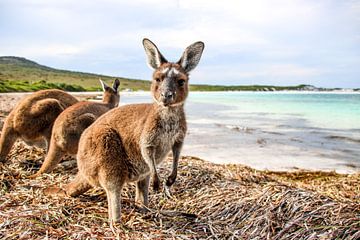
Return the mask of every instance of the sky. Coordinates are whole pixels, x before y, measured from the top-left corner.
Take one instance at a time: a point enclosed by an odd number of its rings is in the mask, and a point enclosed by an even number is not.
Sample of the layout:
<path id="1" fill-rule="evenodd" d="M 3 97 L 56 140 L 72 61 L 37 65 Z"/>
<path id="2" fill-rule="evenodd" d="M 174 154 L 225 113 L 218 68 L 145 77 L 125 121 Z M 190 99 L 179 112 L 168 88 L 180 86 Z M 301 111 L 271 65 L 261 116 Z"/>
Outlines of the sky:
<path id="1" fill-rule="evenodd" d="M 20 56 L 54 68 L 96 73 L 140 79 L 150 79 L 152 72 L 147 65 L 141 39 L 145 37 L 151 39 L 169 61 L 177 61 L 186 47 L 194 42 L 201 40 L 205 43 L 205 49 L 199 65 L 191 74 L 190 82 L 195 84 L 240 85 L 260 84 L 273 85 L 286 85 L 309 84 L 321 87 L 360 88 L 360 0 L 254 0 L 250 1 L 236 0 L 213 1 L 209 0 L 135 0 L 128 1 L 112 0 L 64 0 L 60 1 L 44 0 L 0 0 L 0 56 Z"/>

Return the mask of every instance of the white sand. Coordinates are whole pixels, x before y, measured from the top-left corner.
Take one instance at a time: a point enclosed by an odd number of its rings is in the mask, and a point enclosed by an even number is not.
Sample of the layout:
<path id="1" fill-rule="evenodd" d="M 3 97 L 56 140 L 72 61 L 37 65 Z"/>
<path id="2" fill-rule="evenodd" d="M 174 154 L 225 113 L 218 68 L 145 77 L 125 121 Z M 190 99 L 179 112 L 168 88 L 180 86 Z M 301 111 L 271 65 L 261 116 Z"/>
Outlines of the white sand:
<path id="1" fill-rule="evenodd" d="M 296 119 L 284 125 L 280 119 L 270 119 L 263 116 L 248 116 L 224 117 L 224 109 L 231 116 L 231 111 L 224 106 L 194 103 L 190 98 L 186 104 L 186 108 L 188 123 L 188 134 L 183 148 L 182 155 L 196 156 L 217 163 L 238 163 L 250 166 L 257 169 L 280 170 L 293 170 L 298 168 L 303 169 L 333 171 L 344 173 L 360 172 L 360 151 L 358 139 L 355 135 L 359 134 L 343 130 L 331 129 L 310 129 L 302 128 L 302 119 Z M 132 103 L 151 102 L 152 99 L 148 92 L 121 92 L 121 105 Z M 19 92 L 14 94 L 0 94 L 0 110 L 9 110 L 24 94 Z M 100 95 L 102 93 L 74 93 L 81 98 Z"/>

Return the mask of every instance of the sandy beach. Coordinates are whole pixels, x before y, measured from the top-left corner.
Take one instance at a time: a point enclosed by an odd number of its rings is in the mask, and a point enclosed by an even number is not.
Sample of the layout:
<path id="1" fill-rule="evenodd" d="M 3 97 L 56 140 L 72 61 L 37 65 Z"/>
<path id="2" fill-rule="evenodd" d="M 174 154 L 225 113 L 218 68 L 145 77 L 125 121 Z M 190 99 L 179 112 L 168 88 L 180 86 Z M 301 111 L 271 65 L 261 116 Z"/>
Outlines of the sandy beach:
<path id="1" fill-rule="evenodd" d="M 301 169 L 319 171 L 335 171 L 339 173 L 356 173 L 360 171 L 360 129 L 348 129 L 324 126 L 308 123 L 311 120 L 297 114 L 286 114 L 282 113 L 276 114 L 261 112 L 257 112 L 253 109 L 249 112 L 240 112 L 233 106 L 219 103 L 218 98 L 210 102 L 202 100 L 204 93 L 196 92 L 191 92 L 185 107 L 187 116 L 188 130 L 182 154 L 186 156 L 195 156 L 214 163 L 224 164 L 229 163 L 246 165 L 259 170 L 284 171 L 290 171 Z M 0 95 L 0 114 L 4 115 L 10 111 L 19 99 L 29 93 L 11 93 Z M 136 103 L 152 102 L 149 92 L 122 92 L 120 105 Z M 73 94 L 82 100 L 101 100 L 101 92 L 83 92 Z M 340 123 L 347 126 L 346 119 L 341 119 Z M 206 93 L 212 97 L 215 93 Z M 327 118 L 318 120 L 326 122 Z M 230 94 L 221 92 L 215 94 Z M 309 93 L 297 93 L 305 95 Z M 288 92 L 283 94 L 292 94 Z"/>
<path id="2" fill-rule="evenodd" d="M 74 239 L 117 239 L 296 239 L 358 239 L 360 235 L 359 215 L 360 211 L 360 174 L 340 174 L 333 172 L 295 170 L 292 166 L 291 172 L 275 171 L 267 171 L 257 170 L 241 164 L 224 164 L 232 161 L 229 157 L 233 152 L 223 156 L 223 151 L 203 144 L 202 140 L 217 142 L 202 136 L 222 132 L 223 136 L 219 139 L 223 141 L 228 136 L 227 132 L 236 133 L 234 140 L 248 135 L 255 143 L 256 148 L 266 148 L 269 140 L 257 142 L 259 130 L 244 129 L 226 124 L 215 125 L 215 133 L 209 132 L 213 122 L 203 128 L 196 125 L 197 108 L 190 102 L 187 106 L 189 127 L 188 139 L 180 162 L 178 178 L 172 189 L 172 198 L 167 198 L 162 191 L 158 192 L 150 191 L 150 211 L 144 215 L 134 207 L 134 186 L 130 184 L 123 192 L 122 201 L 122 224 L 115 229 L 110 229 L 107 220 L 107 207 L 106 194 L 100 189 L 94 189 L 78 198 L 47 196 L 41 191 L 48 186 L 63 186 L 71 180 L 76 172 L 76 160 L 67 157 L 53 172 L 34 179 L 25 178 L 38 170 L 44 158 L 44 150 L 27 146 L 19 140 L 12 149 L 7 163 L 0 165 L 0 239 Z M 1 117 L 1 122 L 23 94 L 0 94 Z M 122 93 L 123 104 L 140 101 L 149 101 L 146 93 Z M 161 179 L 165 179 L 170 173 L 172 159 L 170 157 L 159 167 Z M 211 157 L 216 150 L 220 153 L 214 157 L 223 160 L 217 165 L 198 155 Z M 81 99 L 93 98 L 98 93 L 74 94 Z M 280 159 L 286 158 L 278 153 Z M 199 124 L 204 127 L 204 120 Z"/>

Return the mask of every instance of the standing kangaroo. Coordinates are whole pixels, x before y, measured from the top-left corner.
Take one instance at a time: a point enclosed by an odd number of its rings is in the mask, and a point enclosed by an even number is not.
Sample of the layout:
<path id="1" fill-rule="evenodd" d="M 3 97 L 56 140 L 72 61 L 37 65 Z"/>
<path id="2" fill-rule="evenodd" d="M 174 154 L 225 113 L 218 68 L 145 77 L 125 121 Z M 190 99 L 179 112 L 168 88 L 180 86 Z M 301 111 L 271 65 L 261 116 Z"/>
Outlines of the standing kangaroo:
<path id="1" fill-rule="evenodd" d="M 84 131 L 80 139 L 77 160 L 79 172 L 73 181 L 65 187 L 65 191 L 53 190 L 49 189 L 48 193 L 53 192 L 76 196 L 88 190 L 93 186 L 102 186 L 106 191 L 109 209 L 109 217 L 112 222 L 119 222 L 121 218 L 121 192 L 124 184 L 128 182 L 137 182 L 136 193 L 136 201 L 148 206 L 148 191 L 150 175 L 152 173 L 158 178 L 156 167 L 168 154 L 172 150 L 174 158 L 174 163 L 176 167 L 186 132 L 186 123 L 184 109 L 184 103 L 188 94 L 188 86 L 189 72 L 195 68 L 199 61 L 204 47 L 203 42 L 197 42 L 187 47 L 178 63 L 171 63 L 166 60 L 155 45 L 149 39 L 144 39 L 143 43 L 149 64 L 154 70 L 151 91 L 154 100 L 153 104 L 136 104 L 126 105 L 112 110 L 100 117 L 97 121 Z M 176 175 L 175 167 L 167 182 L 169 186 L 175 181 Z"/>
<path id="2" fill-rule="evenodd" d="M 20 138 L 25 141 L 29 145 L 35 145 L 41 147 L 48 147 L 50 142 L 52 126 L 58 115 L 65 109 L 79 101 L 76 98 L 63 91 L 53 89 L 55 90 L 44 90 L 36 92 L 22 99 L 10 113 L 6 119 L 2 130 L 0 142 L 0 162 L 5 162 L 7 156 L 16 140 Z"/>
<path id="3" fill-rule="evenodd" d="M 79 102 L 73 105 L 62 112 L 55 121 L 52 132 L 49 151 L 39 171 L 30 177 L 31 178 L 37 177 L 43 173 L 47 173 L 53 170 L 65 154 L 76 155 L 80 137 L 83 131 L 95 121 L 100 116 L 111 109 L 118 106 L 120 98 L 118 90 L 120 82 L 117 78 L 113 83 L 113 87 L 107 86 L 104 82 L 100 80 L 104 91 L 102 103 L 86 101 Z"/>

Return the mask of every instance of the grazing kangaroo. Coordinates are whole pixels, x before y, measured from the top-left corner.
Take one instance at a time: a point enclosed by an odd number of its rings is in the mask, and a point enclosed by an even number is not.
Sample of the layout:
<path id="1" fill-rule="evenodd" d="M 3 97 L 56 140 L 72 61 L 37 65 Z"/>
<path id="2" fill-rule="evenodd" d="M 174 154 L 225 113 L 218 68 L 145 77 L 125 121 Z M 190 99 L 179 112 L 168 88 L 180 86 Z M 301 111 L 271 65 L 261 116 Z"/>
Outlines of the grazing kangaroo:
<path id="1" fill-rule="evenodd" d="M 136 201 L 148 206 L 148 191 L 150 175 L 152 172 L 157 177 L 156 165 L 163 161 L 172 149 L 174 158 L 174 165 L 177 165 L 180 152 L 186 132 L 186 123 L 184 109 L 184 103 L 188 94 L 188 86 L 189 72 L 196 67 L 201 57 L 204 46 L 203 42 L 197 42 L 187 47 L 178 63 L 171 63 L 166 60 L 155 45 L 149 39 L 144 39 L 143 43 L 149 64 L 154 70 L 151 91 L 154 100 L 153 104 L 136 104 L 126 105 L 112 110 L 103 115 L 88 128 L 84 132 L 80 139 L 77 160 L 79 172 L 73 181 L 65 187 L 65 190 L 53 189 L 48 189 L 47 193 L 66 194 L 72 196 L 76 196 L 88 190 L 93 186 L 100 186 L 105 189 L 108 201 L 110 221 L 120 222 L 121 198 L 121 192 L 124 184 L 128 182 L 137 182 L 136 195 Z M 168 180 L 167 184 L 171 185 L 177 176 L 174 169 Z"/>
<path id="2" fill-rule="evenodd" d="M 55 121 L 52 132 L 49 151 L 39 171 L 35 174 L 30 176 L 31 179 L 38 176 L 43 173 L 47 173 L 53 170 L 65 154 L 76 155 L 78 148 L 79 139 L 83 131 L 95 121 L 100 116 L 111 109 L 118 106 L 120 98 L 118 90 L 120 82 L 117 78 L 113 83 L 113 87 L 107 86 L 104 82 L 100 80 L 104 91 L 102 103 L 97 102 L 85 101 L 79 102 L 73 105 L 62 112 Z"/>
<path id="3" fill-rule="evenodd" d="M 6 119 L 3 127 L 0 142 L 0 162 L 5 162 L 7 156 L 16 140 L 20 138 L 25 141 L 29 145 L 35 145 L 39 147 L 44 147 L 48 148 L 50 142 L 52 126 L 58 115 L 65 109 L 79 101 L 76 98 L 69 94 L 63 91 L 53 89 L 55 90 L 41 90 L 30 95 L 21 100 L 10 113 Z"/>

